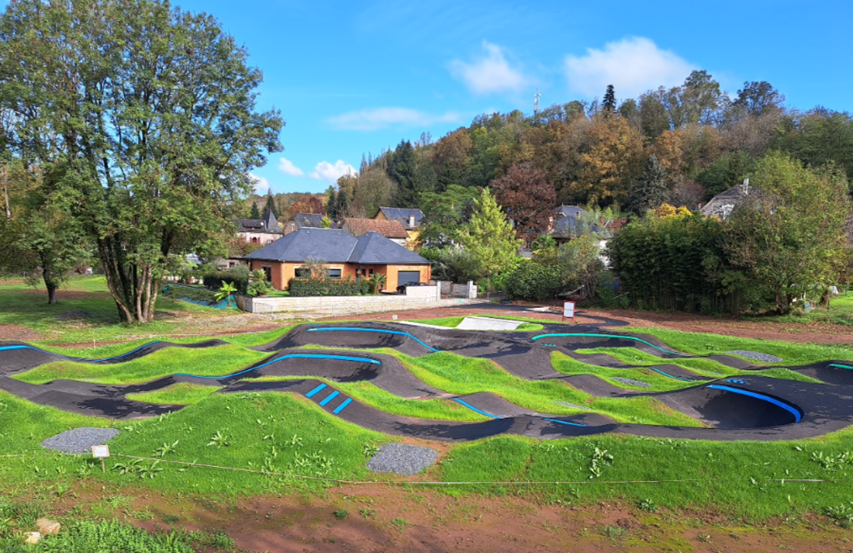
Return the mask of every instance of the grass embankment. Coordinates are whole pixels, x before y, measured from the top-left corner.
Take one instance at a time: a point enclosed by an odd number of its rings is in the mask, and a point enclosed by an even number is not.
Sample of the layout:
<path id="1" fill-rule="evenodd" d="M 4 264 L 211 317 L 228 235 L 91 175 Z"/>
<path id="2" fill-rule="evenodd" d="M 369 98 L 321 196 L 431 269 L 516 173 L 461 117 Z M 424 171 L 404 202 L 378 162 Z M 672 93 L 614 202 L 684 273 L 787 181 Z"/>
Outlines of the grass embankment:
<path id="1" fill-rule="evenodd" d="M 92 364 L 67 361 L 59 361 L 46 364 L 13 376 L 17 379 L 32 384 L 42 384 L 58 379 L 70 379 L 102 384 L 131 384 L 148 382 L 166 376 L 182 373 L 186 373 L 204 376 L 218 376 L 230 374 L 246 368 L 272 354 L 251 350 L 234 344 L 207 348 L 192 349 L 186 348 L 165 348 L 150 354 L 124 363 L 110 364 Z"/>
<path id="2" fill-rule="evenodd" d="M 663 329 L 639 327 L 635 328 L 631 327 L 624 331 L 651 335 L 661 340 L 673 349 L 689 354 L 702 356 L 725 353 L 732 350 L 744 350 L 770 354 L 781 357 L 783 361 L 766 365 L 781 366 L 789 366 L 802 365 L 835 359 L 853 361 L 853 346 L 807 344 L 708 334 L 683 332 Z M 752 363 L 757 363 L 753 360 L 743 358 Z"/>
<path id="3" fill-rule="evenodd" d="M 626 348 L 608 348 L 578 349 L 575 353 L 586 354 L 595 354 L 600 353 L 608 355 L 619 361 L 628 364 L 649 367 L 649 370 L 639 369 L 639 373 L 632 369 L 601 369 L 599 373 L 611 376 L 622 376 L 647 382 L 655 383 L 645 377 L 650 376 L 656 381 L 660 374 L 650 370 L 651 368 L 665 364 L 672 364 L 683 368 L 709 380 L 732 376 L 745 375 L 755 375 L 806 382 L 820 383 L 820 381 L 788 369 L 780 367 L 761 370 L 737 370 L 711 359 L 663 359 L 643 351 L 630 347 Z M 564 363 L 565 369 L 554 367 L 567 374 L 577 374 L 569 371 L 577 370 L 568 363 Z M 635 376 L 627 376 L 632 372 Z M 666 378 L 670 383 L 674 380 Z"/>
<path id="4" fill-rule="evenodd" d="M 127 394 L 126 398 L 130 400 L 147 403 L 171 405 L 191 405 L 201 401 L 222 388 L 223 387 L 209 386 L 183 382 L 175 384 L 159 390 L 148 392 L 132 394 Z"/>
<path id="5" fill-rule="evenodd" d="M 715 512 L 752 521 L 807 512 L 840 512 L 850 499 L 848 480 L 853 473 L 853 431 L 844 431 L 824 438 L 792 442 L 712 442 L 605 436 L 543 441 L 514 437 L 500 437 L 454 446 L 447 457 L 427 477 L 449 481 L 575 482 L 563 485 L 471 486 L 447 488 L 447 493 L 521 494 L 544 501 L 586 506 L 604 500 L 625 500 L 649 511 L 661 507 Z M 0 459 L 0 477 L 6 490 L 35 490 L 51 502 L 52 491 L 66 489 L 81 479 L 123 486 L 132 494 L 148 488 L 198 494 L 210 498 L 279 493 L 297 489 L 319 491 L 324 484 L 296 479 L 150 461 L 135 462 L 114 454 L 133 455 L 252 469 L 273 470 L 309 476 L 369 480 L 398 479 L 366 472 L 364 466 L 371 447 L 393 440 L 330 417 L 308 401 L 283 394 L 214 395 L 197 404 L 165 417 L 117 424 L 123 433 L 109 443 L 114 456 L 107 460 L 107 474 L 89 458 L 46 454 L 38 446 L 39 441 L 74 426 L 104 426 L 106 421 L 61 413 L 54 409 L 36 406 L 0 392 L 4 422 L 0 453 L 44 453 L 44 457 Z M 660 480 L 667 482 L 602 485 L 598 482 Z M 824 482 L 794 482 L 802 478 L 831 480 Z"/>

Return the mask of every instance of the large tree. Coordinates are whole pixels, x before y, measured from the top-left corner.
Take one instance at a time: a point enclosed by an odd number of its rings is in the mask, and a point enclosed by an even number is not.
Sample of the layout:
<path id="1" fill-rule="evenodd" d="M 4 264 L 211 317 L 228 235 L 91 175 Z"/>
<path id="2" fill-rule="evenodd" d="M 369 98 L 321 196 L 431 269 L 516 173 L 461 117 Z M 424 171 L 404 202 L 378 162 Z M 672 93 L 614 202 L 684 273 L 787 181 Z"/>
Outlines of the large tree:
<path id="1" fill-rule="evenodd" d="M 22 0 L 10 3 L 0 23 L 0 108 L 12 111 L 19 156 L 36 161 L 46 172 L 62 166 L 63 175 L 56 185 L 72 203 L 71 210 L 94 243 L 122 322 L 152 322 L 159 278 L 188 251 L 207 255 L 223 252 L 236 201 L 250 190 L 249 170 L 265 162 L 264 152 L 281 150 L 278 134 L 283 124 L 277 112 L 256 112 L 255 100 L 262 73 L 247 65 L 247 54 L 209 15 L 184 12 L 161 0 Z"/>
<path id="2" fill-rule="evenodd" d="M 548 227 L 550 212 L 555 207 L 556 195 L 554 187 L 548 183 L 544 172 L 536 168 L 530 163 L 514 164 L 503 177 L 493 180 L 490 186 L 494 190 L 496 199 L 515 223 L 516 232 L 520 238 L 524 239 L 529 236 L 541 234 Z"/>
<path id="3" fill-rule="evenodd" d="M 821 295 L 828 286 L 836 284 L 850 256 L 849 221 L 851 206 L 846 190 L 846 179 L 842 172 L 826 168 L 811 170 L 798 161 L 780 153 L 773 153 L 758 162 L 750 187 L 755 191 L 746 197 L 746 202 L 734 210 L 728 220 L 726 248 L 734 266 L 745 269 L 756 287 L 766 290 L 777 312 L 788 313 L 796 297 Z"/>

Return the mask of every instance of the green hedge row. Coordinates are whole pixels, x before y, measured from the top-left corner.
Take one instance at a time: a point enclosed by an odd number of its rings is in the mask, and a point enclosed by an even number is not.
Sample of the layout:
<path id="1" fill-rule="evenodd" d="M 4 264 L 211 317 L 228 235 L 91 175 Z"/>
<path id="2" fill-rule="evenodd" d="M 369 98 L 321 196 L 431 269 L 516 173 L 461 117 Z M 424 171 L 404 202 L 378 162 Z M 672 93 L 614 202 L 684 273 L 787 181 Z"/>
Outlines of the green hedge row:
<path id="1" fill-rule="evenodd" d="M 369 280 L 365 279 L 356 280 L 350 279 L 331 279 L 327 278 L 317 279 L 294 279 L 289 280 L 289 291 L 291 296 L 298 297 L 321 296 L 346 296 L 365 295 L 369 294 L 370 288 Z"/>
<path id="2" fill-rule="evenodd" d="M 214 304 L 218 303 L 215 298 L 216 292 L 197 286 L 191 286 L 173 283 L 164 283 L 161 293 L 164 297 L 174 298 L 184 298 L 192 300 L 206 302 L 210 304 Z"/>

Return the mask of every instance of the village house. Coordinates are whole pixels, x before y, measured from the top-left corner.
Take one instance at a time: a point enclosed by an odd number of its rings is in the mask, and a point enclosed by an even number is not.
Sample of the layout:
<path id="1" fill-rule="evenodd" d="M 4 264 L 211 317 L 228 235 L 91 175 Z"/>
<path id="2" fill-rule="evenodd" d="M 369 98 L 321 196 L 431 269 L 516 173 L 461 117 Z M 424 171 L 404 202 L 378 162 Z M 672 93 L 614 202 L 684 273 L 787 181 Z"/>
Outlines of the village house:
<path id="1" fill-rule="evenodd" d="M 380 207 L 373 219 L 376 220 L 394 220 L 398 221 L 402 224 L 408 235 L 408 244 L 412 247 L 419 242 L 420 234 L 419 227 L 424 216 L 423 212 L 419 209 L 409 208 L 400 208 Z"/>
<path id="2" fill-rule="evenodd" d="M 272 212 L 268 210 L 266 210 L 262 219 L 241 219 L 237 221 L 238 231 L 237 233 L 238 237 L 252 244 L 266 245 L 282 237 L 283 234 L 282 229 Z"/>
<path id="3" fill-rule="evenodd" d="M 321 263 L 326 272 L 326 276 L 331 279 L 370 278 L 377 274 L 385 276 L 385 290 L 393 290 L 402 285 L 429 281 L 431 277 L 430 262 L 417 254 L 373 231 L 355 237 L 341 229 L 301 228 L 266 246 L 243 257 L 251 270 L 264 270 L 268 280 L 276 290 L 286 290 L 292 278 L 306 278 L 310 277 L 309 259 Z"/>
<path id="4" fill-rule="evenodd" d="M 353 236 L 358 237 L 368 232 L 373 231 L 404 247 L 412 250 L 414 245 L 409 243 L 409 234 L 403 226 L 398 220 L 384 220 L 368 219 L 344 218 L 343 223 L 341 228 Z"/>

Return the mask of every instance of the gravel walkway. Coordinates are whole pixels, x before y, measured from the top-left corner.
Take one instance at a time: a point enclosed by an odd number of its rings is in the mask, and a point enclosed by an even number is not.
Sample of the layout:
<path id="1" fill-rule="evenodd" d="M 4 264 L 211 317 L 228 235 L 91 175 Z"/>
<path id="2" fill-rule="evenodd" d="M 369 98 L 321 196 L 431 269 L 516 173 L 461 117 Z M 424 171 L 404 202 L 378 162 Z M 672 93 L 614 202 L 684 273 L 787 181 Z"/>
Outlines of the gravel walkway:
<path id="1" fill-rule="evenodd" d="M 437 456 L 437 451 L 426 447 L 394 443 L 388 443 L 380 448 L 377 454 L 373 456 L 367 464 L 367 468 L 374 472 L 391 472 L 403 475 L 413 475 L 421 472 L 429 467 L 434 463 Z"/>
<path id="2" fill-rule="evenodd" d="M 67 431 L 47 439 L 40 444 L 44 447 L 56 451 L 72 454 L 81 454 L 91 452 L 92 446 L 104 444 L 118 434 L 119 430 L 108 428 L 100 428 L 82 427 Z"/>
<path id="3" fill-rule="evenodd" d="M 626 384 L 639 387 L 651 387 L 651 384 L 644 382 L 636 380 L 620 377 L 613 377 L 613 380 Z"/>
<path id="4" fill-rule="evenodd" d="M 783 361 L 783 358 L 769 354 L 744 350 L 733 350 L 725 352 L 725 353 L 738 355 L 753 360 L 768 363 L 774 363 Z"/>

